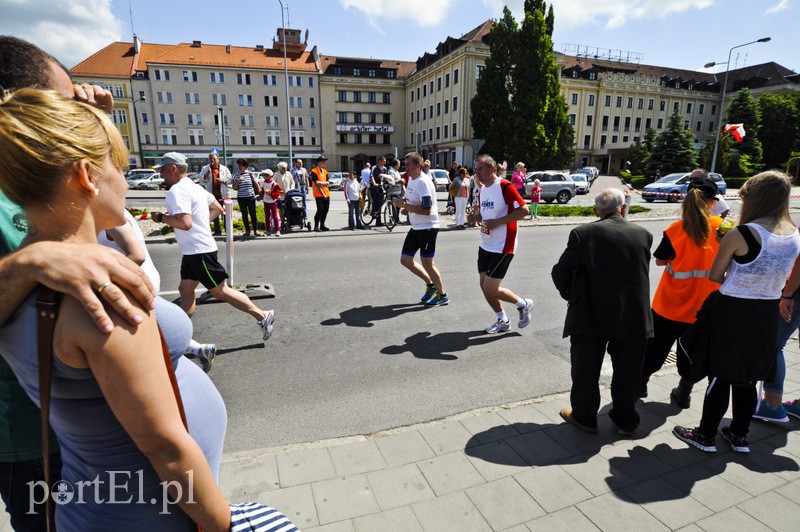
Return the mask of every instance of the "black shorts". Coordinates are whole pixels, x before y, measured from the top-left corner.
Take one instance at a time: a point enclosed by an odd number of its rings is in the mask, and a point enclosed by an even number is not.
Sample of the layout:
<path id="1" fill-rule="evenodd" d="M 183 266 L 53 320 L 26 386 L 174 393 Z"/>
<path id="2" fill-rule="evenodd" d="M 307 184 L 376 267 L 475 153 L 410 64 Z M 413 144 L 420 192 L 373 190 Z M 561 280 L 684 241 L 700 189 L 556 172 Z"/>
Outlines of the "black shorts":
<path id="1" fill-rule="evenodd" d="M 486 273 L 486 276 L 499 279 L 503 279 L 514 256 L 513 254 L 494 253 L 485 250 L 479 246 L 477 265 L 479 273 Z"/>
<path id="2" fill-rule="evenodd" d="M 206 288 L 210 290 L 225 281 L 229 276 L 218 260 L 216 251 L 212 252 L 183 256 L 180 271 L 181 279 L 198 281 Z"/>
<path id="3" fill-rule="evenodd" d="M 435 254 L 436 242 L 438 232 L 437 228 L 417 230 L 411 228 L 407 234 L 401 251 L 402 255 L 413 256 L 419 251 L 422 258 L 433 258 Z"/>

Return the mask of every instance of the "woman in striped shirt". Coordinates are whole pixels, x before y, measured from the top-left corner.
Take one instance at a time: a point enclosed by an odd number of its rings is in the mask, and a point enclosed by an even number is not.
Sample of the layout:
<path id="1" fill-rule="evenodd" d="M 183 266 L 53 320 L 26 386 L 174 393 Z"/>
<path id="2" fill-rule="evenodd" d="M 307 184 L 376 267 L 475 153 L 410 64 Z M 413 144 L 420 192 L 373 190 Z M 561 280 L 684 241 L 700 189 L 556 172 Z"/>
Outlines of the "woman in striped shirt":
<path id="1" fill-rule="evenodd" d="M 237 199 L 245 228 L 245 237 L 250 237 L 250 224 L 252 219 L 253 233 L 255 237 L 261 236 L 258 232 L 258 223 L 256 215 L 256 197 L 259 192 L 259 186 L 254 176 L 248 170 L 248 160 L 241 158 L 237 160 L 238 172 L 234 174 L 232 186 L 234 190 L 237 190 Z"/>

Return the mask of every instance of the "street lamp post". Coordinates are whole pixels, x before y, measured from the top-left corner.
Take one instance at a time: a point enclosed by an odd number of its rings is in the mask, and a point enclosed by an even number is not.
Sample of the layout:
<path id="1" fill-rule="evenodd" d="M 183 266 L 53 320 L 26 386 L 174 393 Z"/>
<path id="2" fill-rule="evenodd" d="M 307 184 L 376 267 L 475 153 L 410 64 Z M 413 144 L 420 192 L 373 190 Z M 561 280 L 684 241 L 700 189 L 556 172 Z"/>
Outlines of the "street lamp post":
<path id="1" fill-rule="evenodd" d="M 284 7 L 282 1 L 278 0 L 281 7 L 282 29 L 282 38 L 284 61 L 285 85 L 285 90 L 287 117 L 287 141 L 289 160 L 290 166 L 293 159 L 292 146 L 290 117 L 288 73 L 287 52 L 286 31 L 284 13 Z"/>
<path id="2" fill-rule="evenodd" d="M 757 40 L 732 47 L 729 51 L 728 60 L 725 64 L 726 66 L 720 109 L 720 113 L 718 123 L 712 160 L 710 168 L 710 172 L 714 172 L 717 157 L 719 141 L 720 139 L 724 114 L 724 108 L 729 70 L 729 66 L 732 52 L 735 49 L 757 43 L 763 43 L 768 42 L 772 39 L 770 37 L 766 37 Z M 716 63 L 710 63 L 705 66 L 708 67 L 712 66 Z"/>
<path id="3" fill-rule="evenodd" d="M 222 144 L 223 152 L 223 164 L 227 167 L 227 154 L 226 147 L 225 128 L 225 124 L 224 120 L 225 116 L 222 106 L 217 106 L 218 126 L 218 130 L 220 134 Z"/>
<path id="4" fill-rule="evenodd" d="M 136 110 L 136 103 L 146 102 L 146 98 L 144 96 L 139 98 L 132 101 L 133 111 L 136 130 L 136 133 L 139 150 L 139 156 L 140 160 L 139 163 L 141 168 L 145 167 L 143 151 L 143 147 L 141 141 L 141 137 L 139 124 L 138 119 L 138 114 Z"/>

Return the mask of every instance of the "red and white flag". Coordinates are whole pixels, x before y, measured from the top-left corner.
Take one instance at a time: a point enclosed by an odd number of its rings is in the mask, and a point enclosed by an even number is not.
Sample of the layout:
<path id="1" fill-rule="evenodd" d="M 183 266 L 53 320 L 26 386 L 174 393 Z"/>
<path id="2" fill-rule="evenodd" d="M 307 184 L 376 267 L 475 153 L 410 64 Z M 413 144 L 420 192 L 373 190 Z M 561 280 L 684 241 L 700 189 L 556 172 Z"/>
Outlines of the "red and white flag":
<path id="1" fill-rule="evenodd" d="M 724 129 L 723 133 L 730 132 L 733 137 L 740 143 L 742 142 L 746 134 L 743 124 L 727 124 Z"/>

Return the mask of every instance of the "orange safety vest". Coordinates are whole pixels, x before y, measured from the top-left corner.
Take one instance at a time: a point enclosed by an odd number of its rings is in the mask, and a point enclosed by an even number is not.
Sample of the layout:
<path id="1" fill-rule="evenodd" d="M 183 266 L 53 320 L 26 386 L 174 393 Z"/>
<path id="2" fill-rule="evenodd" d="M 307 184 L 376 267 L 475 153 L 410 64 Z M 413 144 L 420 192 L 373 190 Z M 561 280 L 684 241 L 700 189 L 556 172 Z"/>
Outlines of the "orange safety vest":
<path id="1" fill-rule="evenodd" d="M 682 220 L 672 223 L 665 231 L 675 252 L 675 258 L 668 262 L 654 296 L 652 304 L 652 310 L 664 318 L 685 323 L 695 323 L 696 314 L 709 294 L 719 288 L 719 284 L 712 281 L 707 277 L 718 251 L 719 245 L 715 238 L 715 232 L 723 219 L 714 216 L 710 218 L 711 232 L 708 242 L 700 248 L 688 235 L 684 229 Z"/>
<path id="2" fill-rule="evenodd" d="M 318 187 L 313 179 L 311 179 L 312 185 L 313 197 L 317 198 L 328 197 L 330 196 L 329 187 Z M 322 181 L 327 182 L 328 171 L 317 166 L 311 170 L 311 174 L 315 174 L 317 181 Z"/>

